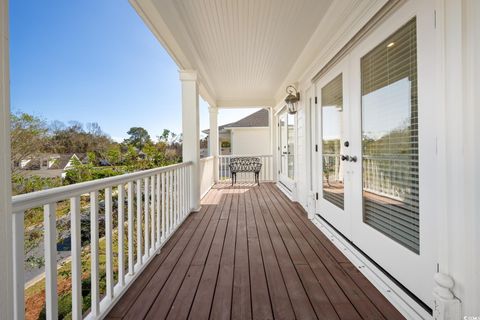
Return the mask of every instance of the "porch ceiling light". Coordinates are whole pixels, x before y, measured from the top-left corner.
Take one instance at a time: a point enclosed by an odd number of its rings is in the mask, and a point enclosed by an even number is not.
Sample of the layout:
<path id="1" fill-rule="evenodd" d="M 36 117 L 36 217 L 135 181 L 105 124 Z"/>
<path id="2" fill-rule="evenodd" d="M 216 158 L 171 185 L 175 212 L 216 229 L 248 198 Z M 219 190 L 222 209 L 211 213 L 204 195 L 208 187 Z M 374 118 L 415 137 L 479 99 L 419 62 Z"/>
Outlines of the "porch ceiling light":
<path id="1" fill-rule="evenodd" d="M 298 102 L 300 99 L 300 94 L 297 90 L 293 85 L 289 85 L 286 89 L 287 94 L 288 94 L 286 98 L 285 97 L 285 102 L 287 106 L 288 113 L 293 114 L 297 113 L 297 106 Z"/>

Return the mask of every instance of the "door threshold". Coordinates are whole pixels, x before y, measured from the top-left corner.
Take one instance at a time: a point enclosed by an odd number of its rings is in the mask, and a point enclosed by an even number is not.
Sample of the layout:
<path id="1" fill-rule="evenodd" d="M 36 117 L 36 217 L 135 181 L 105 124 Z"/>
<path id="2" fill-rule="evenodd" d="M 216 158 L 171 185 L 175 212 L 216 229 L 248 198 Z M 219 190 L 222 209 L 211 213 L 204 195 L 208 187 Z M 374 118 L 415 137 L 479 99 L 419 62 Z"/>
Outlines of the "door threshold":
<path id="1" fill-rule="evenodd" d="M 397 284 L 395 279 L 393 279 L 382 269 L 362 252 L 353 244 L 349 241 L 331 225 L 320 216 L 317 213 L 312 221 L 322 232 L 352 263 L 386 298 L 398 311 L 408 319 L 422 320 L 425 319 L 433 319 L 432 310 L 417 298 L 412 296 L 411 292 L 406 292 L 403 286 Z"/>

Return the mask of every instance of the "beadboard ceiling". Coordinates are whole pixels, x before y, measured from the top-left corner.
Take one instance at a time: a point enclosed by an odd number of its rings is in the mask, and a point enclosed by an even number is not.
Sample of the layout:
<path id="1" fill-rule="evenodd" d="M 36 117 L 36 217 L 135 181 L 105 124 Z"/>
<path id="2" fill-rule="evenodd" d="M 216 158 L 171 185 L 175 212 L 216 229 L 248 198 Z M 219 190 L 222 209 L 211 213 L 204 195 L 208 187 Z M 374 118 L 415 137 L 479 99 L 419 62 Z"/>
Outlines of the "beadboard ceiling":
<path id="1" fill-rule="evenodd" d="M 271 105 L 278 90 L 332 4 L 332 0 L 131 0 L 132 4 L 152 30 L 176 62 L 180 68 L 197 70 L 200 78 L 202 96 L 211 103 L 221 106 Z"/>

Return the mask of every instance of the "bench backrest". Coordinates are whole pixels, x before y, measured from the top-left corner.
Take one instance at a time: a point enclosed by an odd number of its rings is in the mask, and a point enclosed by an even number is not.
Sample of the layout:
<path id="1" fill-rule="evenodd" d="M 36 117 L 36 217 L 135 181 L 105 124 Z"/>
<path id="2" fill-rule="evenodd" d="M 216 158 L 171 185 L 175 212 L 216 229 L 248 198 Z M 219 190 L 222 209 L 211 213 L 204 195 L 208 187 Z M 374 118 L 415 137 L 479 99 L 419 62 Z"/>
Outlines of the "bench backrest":
<path id="1" fill-rule="evenodd" d="M 261 169 L 262 165 L 261 161 L 259 157 L 231 157 L 229 167 L 232 172 L 259 172 Z"/>

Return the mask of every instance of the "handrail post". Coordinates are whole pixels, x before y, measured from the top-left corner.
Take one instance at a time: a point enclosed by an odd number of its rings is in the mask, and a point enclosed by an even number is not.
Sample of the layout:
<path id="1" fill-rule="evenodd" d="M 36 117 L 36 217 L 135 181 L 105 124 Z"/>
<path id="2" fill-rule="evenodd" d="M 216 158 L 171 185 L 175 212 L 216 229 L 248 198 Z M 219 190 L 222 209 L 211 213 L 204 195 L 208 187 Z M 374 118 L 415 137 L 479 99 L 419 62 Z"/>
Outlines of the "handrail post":
<path id="1" fill-rule="evenodd" d="M 199 172 L 200 150 L 199 142 L 200 137 L 199 130 L 199 101 L 198 92 L 197 73 L 193 70 L 180 70 L 180 76 L 182 91 L 182 121 L 183 143 L 182 149 L 183 159 L 184 162 L 192 161 L 190 180 L 190 193 L 191 207 L 188 211 L 198 211 L 200 208 L 200 183 Z"/>
<path id="2" fill-rule="evenodd" d="M 209 140 L 209 146 L 210 156 L 213 156 L 213 165 L 214 169 L 213 174 L 214 181 L 216 184 L 219 180 L 219 162 L 218 164 L 219 158 L 219 142 L 218 119 L 218 108 L 214 106 L 209 106 L 209 116 L 210 114 L 209 121 L 210 125 Z"/>
<path id="3" fill-rule="evenodd" d="M 10 139 L 10 99 L 9 76 L 9 9 L 8 0 L 0 0 L 0 148 L 1 152 L 0 157 L 0 258 L 0 311 L 0 319 L 14 319 L 14 298 L 13 265 L 14 253 L 13 253 L 11 192 Z"/>

